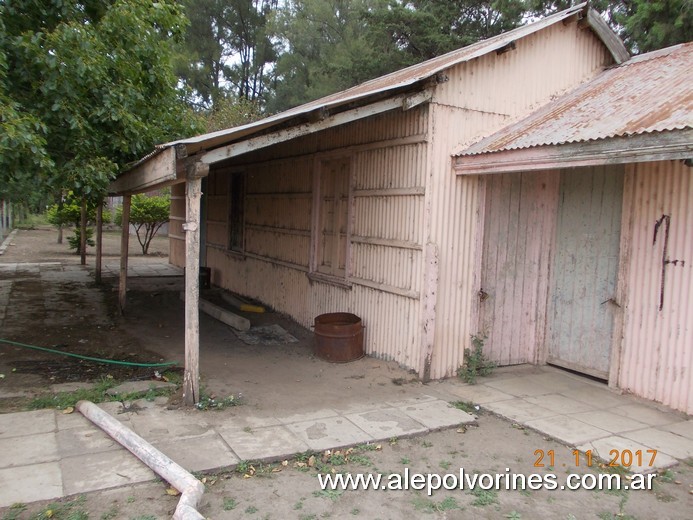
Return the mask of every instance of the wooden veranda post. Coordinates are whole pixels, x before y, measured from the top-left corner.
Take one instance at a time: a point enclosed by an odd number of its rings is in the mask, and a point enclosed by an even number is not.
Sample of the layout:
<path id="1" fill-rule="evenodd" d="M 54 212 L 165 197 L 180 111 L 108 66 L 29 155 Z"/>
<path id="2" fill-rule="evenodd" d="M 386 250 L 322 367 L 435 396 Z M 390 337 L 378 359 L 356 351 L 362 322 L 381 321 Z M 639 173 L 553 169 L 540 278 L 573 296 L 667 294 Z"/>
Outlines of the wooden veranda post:
<path id="1" fill-rule="evenodd" d="M 126 305 L 127 280 L 128 262 L 129 230 L 129 222 L 131 202 L 131 195 L 123 194 L 122 213 L 122 224 L 120 269 L 119 282 L 119 306 L 121 314 L 124 313 Z"/>
<path id="2" fill-rule="evenodd" d="M 199 402 L 199 280 L 201 189 L 202 179 L 209 173 L 209 165 L 199 162 L 195 162 L 187 164 L 186 195 L 186 221 L 184 225 L 186 248 L 185 281 L 185 368 L 183 386 L 183 400 L 185 405 L 193 406 Z"/>
<path id="3" fill-rule="evenodd" d="M 96 210 L 96 249 L 95 272 L 95 280 L 97 284 L 101 284 L 102 266 L 102 238 L 103 216 L 103 201 L 100 201 Z"/>

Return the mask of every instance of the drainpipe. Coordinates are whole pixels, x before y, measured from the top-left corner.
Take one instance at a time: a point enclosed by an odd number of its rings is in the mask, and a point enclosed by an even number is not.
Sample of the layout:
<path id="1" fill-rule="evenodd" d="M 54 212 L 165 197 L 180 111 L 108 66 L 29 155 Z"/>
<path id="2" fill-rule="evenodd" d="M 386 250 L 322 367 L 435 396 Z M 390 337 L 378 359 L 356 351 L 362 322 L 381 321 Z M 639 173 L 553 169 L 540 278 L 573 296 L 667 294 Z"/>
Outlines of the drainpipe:
<path id="1" fill-rule="evenodd" d="M 182 494 L 173 516 L 173 520 L 204 520 L 204 517 L 196 510 L 204 492 L 204 485 L 187 471 L 117 420 L 90 401 L 79 401 L 76 405 L 76 409 L 115 440 L 127 449 Z"/>

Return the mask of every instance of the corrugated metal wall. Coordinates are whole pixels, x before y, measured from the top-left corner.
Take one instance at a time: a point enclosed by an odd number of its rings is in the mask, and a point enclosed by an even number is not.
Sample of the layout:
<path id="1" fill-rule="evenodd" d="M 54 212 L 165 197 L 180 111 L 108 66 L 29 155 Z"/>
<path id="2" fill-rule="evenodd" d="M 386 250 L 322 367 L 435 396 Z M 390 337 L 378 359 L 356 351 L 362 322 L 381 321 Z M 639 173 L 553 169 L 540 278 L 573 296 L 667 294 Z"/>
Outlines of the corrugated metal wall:
<path id="1" fill-rule="evenodd" d="M 246 156 L 235 163 L 213 168 L 208 179 L 207 264 L 212 270 L 212 283 L 264 302 L 276 310 L 287 313 L 307 327 L 319 313 L 339 311 L 352 312 L 362 317 L 366 328 L 366 350 L 370 355 L 395 360 L 406 366 L 416 366 L 420 333 L 419 315 L 422 272 L 423 205 L 427 164 L 427 106 L 404 112 L 392 112 L 267 149 L 251 158 Z M 309 277 L 314 170 L 320 159 L 341 156 L 351 158 L 352 184 L 352 225 L 350 237 L 350 288 Z M 244 171 L 246 176 L 244 254 L 227 251 L 226 226 L 228 176 L 231 171 Z"/>
<path id="2" fill-rule="evenodd" d="M 455 176 L 451 169 L 450 154 L 479 137 L 497 130 L 559 94 L 591 78 L 612 62 L 610 55 L 590 30 L 577 28 L 574 22 L 567 25 L 559 24 L 516 42 L 516 49 L 499 55 L 494 53 L 452 68 L 446 73 L 448 81 L 438 86 L 434 95 L 431 112 L 431 166 L 427 207 L 431 210 L 430 228 L 427 232 L 427 242 L 438 244 L 440 250 L 435 338 L 431 376 L 437 378 L 453 375 L 463 361 L 463 349 L 470 347 L 470 335 L 478 332 L 478 300 L 481 242 L 479 231 L 480 181 L 474 176 Z"/>
<path id="3" fill-rule="evenodd" d="M 693 413 L 693 267 L 693 177 L 691 169 L 679 161 L 630 165 L 626 171 L 624 205 L 624 233 L 629 232 L 627 257 L 625 259 L 626 287 L 625 315 L 621 364 L 618 386 L 646 398 L 655 400 L 687 413 Z"/>

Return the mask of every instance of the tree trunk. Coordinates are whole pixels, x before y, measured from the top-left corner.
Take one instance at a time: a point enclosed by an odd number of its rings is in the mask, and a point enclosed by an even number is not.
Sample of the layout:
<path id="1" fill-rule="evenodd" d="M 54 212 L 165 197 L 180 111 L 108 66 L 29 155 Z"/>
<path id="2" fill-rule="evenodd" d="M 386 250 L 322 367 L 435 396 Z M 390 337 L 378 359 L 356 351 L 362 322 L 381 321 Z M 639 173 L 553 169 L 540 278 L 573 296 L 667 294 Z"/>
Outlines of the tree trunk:
<path id="1" fill-rule="evenodd" d="M 96 210 L 96 250 L 95 273 L 95 280 L 97 284 L 101 284 L 102 266 L 102 238 L 103 216 L 103 201 L 100 201 Z"/>
<path id="2" fill-rule="evenodd" d="M 87 199 L 83 197 L 81 207 L 80 232 L 80 253 L 81 257 L 80 261 L 81 265 L 86 265 L 86 257 L 87 235 L 86 231 L 87 225 Z"/>

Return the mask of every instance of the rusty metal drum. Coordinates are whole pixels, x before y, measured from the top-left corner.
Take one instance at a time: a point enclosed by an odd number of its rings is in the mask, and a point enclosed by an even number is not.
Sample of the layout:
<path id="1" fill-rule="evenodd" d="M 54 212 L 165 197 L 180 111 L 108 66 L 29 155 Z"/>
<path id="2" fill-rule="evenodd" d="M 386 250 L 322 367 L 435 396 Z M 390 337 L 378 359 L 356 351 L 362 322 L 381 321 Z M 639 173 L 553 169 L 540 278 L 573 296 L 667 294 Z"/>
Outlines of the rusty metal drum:
<path id="1" fill-rule="evenodd" d="M 359 359 L 364 356 L 364 328 L 360 317 L 350 313 L 325 313 L 316 317 L 314 322 L 315 340 L 315 355 L 325 361 L 337 363 L 345 363 Z"/>

